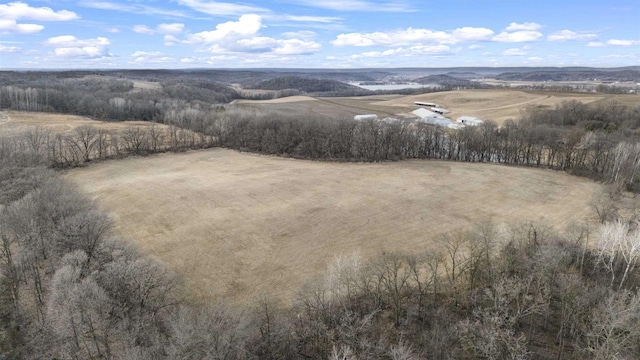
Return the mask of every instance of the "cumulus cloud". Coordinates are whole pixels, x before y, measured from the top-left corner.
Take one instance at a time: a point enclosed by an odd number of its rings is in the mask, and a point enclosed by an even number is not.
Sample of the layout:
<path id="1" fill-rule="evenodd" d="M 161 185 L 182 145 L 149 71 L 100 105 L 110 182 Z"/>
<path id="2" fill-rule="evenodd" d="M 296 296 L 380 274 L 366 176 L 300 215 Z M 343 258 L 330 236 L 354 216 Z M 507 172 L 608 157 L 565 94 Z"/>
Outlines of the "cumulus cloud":
<path id="1" fill-rule="evenodd" d="M 42 31 L 44 28 L 44 26 L 36 24 L 18 24 L 15 20 L 7 19 L 0 19 L 0 32 L 3 33 L 28 34 L 33 34 Z"/>
<path id="2" fill-rule="evenodd" d="M 193 43 L 211 43 L 220 41 L 224 39 L 235 38 L 240 38 L 256 34 L 262 26 L 262 20 L 261 16 L 254 14 L 247 14 L 241 16 L 238 21 L 231 21 L 223 23 L 217 25 L 215 30 L 209 31 L 205 31 L 189 35 L 186 41 Z"/>
<path id="3" fill-rule="evenodd" d="M 183 40 L 173 35 L 166 35 L 164 39 L 166 45 L 173 45 L 179 43 L 202 45 L 206 51 L 219 54 L 234 53 L 254 53 L 282 55 L 303 55 L 315 53 L 321 50 L 321 45 L 311 39 L 317 34 L 310 31 L 284 33 L 282 39 L 259 35 L 262 27 L 262 16 L 255 14 L 244 14 L 236 21 L 230 21 L 218 24 L 214 30 L 195 33 L 186 35 Z"/>
<path id="4" fill-rule="evenodd" d="M 509 32 L 505 31 L 493 37 L 492 40 L 498 42 L 508 42 L 506 43 L 515 42 L 528 42 L 535 41 L 541 38 L 544 35 L 538 31 L 526 31 L 521 31 Z"/>
<path id="5" fill-rule="evenodd" d="M 136 25 L 133 27 L 133 31 L 137 33 L 144 34 L 148 34 L 150 35 L 155 33 L 155 31 L 147 26 L 145 25 Z"/>
<path id="6" fill-rule="evenodd" d="M 536 31 L 541 29 L 543 27 L 540 24 L 531 22 L 518 23 L 512 22 L 505 29 L 505 31 L 509 32 L 518 31 Z"/>
<path id="7" fill-rule="evenodd" d="M 624 47 L 636 45 L 640 45 L 640 40 L 625 40 L 615 39 L 611 39 L 606 42 L 607 45 L 616 46 L 624 46 Z"/>
<path id="8" fill-rule="evenodd" d="M 0 33 L 29 34 L 38 33 L 44 29 L 43 25 L 27 23 L 19 23 L 18 20 L 24 19 L 40 21 L 66 21 L 79 19 L 79 16 L 73 12 L 65 10 L 55 11 L 48 7 L 31 7 L 30 5 L 20 2 L 13 2 L 6 4 L 0 4 Z"/>
<path id="9" fill-rule="evenodd" d="M 596 38 L 597 36 L 596 34 L 575 32 L 570 30 L 564 30 L 556 32 L 547 36 L 547 40 L 552 41 L 575 41 L 588 40 Z"/>
<path id="10" fill-rule="evenodd" d="M 492 30 L 485 28 L 481 28 L 465 27 L 456 29 L 449 33 L 444 31 L 435 31 L 421 28 L 415 29 L 410 27 L 409 29 L 389 32 L 355 33 L 340 34 L 331 43 L 336 46 L 355 46 L 359 47 L 374 46 L 392 46 L 431 45 L 447 45 L 454 44 L 465 41 L 473 41 L 488 40 L 493 34 Z"/>
<path id="11" fill-rule="evenodd" d="M 65 10 L 55 11 L 48 7 L 40 7 L 36 8 L 21 2 L 12 2 L 7 4 L 0 4 L 0 12 L 2 19 L 12 19 L 16 20 L 21 19 L 27 19 L 41 21 L 65 21 L 79 19 L 79 16 L 74 12 Z"/>
<path id="12" fill-rule="evenodd" d="M 184 24 L 182 23 L 165 23 L 158 25 L 156 30 L 158 33 L 165 34 L 178 34 L 183 32 L 184 30 Z"/>
<path id="13" fill-rule="evenodd" d="M 49 38 L 45 43 L 45 45 L 54 47 L 54 55 L 61 57 L 76 57 L 93 59 L 98 58 L 110 57 L 108 46 L 110 43 L 109 39 L 103 37 L 99 37 L 91 39 L 79 39 L 71 35 L 64 35 L 66 36 L 61 36 Z"/>
<path id="14" fill-rule="evenodd" d="M 615 39 L 611 39 L 604 42 L 591 42 L 587 43 L 587 46 L 592 47 L 603 47 L 614 46 L 627 47 L 636 45 L 640 45 L 640 40 L 629 40 Z"/>

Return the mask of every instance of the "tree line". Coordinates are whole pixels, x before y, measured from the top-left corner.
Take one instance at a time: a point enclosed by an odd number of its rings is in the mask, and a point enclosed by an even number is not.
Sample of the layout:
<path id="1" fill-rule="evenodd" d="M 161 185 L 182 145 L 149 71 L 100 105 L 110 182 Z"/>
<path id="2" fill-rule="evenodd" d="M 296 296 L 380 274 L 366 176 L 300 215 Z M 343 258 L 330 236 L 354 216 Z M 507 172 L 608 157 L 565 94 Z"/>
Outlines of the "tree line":
<path id="1" fill-rule="evenodd" d="M 129 241 L 114 237 L 111 220 L 74 186 L 43 166 L 45 160 L 21 151 L 0 155 L 0 357 L 11 359 L 381 359 L 405 360 L 426 358 L 449 359 L 634 359 L 640 356 L 640 269 L 640 233 L 634 219 L 607 221 L 598 229 L 588 224 L 573 224 L 561 233 L 539 221 L 502 226 L 485 221 L 468 230 L 439 235 L 430 248 L 416 249 L 411 254 L 388 252 L 365 262 L 357 253 L 338 255 L 325 272 L 302 287 L 290 302 L 280 302 L 265 295 L 238 309 L 219 303 L 193 303 L 179 276 L 157 261 L 139 252 Z"/>

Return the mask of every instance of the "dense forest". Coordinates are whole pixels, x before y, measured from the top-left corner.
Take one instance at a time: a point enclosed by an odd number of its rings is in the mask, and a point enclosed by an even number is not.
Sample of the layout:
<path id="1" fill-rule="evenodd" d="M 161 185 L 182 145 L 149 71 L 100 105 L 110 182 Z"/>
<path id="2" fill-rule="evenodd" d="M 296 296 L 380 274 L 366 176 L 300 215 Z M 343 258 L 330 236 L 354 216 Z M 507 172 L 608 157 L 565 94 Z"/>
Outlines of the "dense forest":
<path id="1" fill-rule="evenodd" d="M 17 359 L 434 359 L 636 359 L 640 357 L 640 234 L 637 208 L 620 209 L 621 189 L 638 190 L 640 110 L 613 102 L 593 107 L 571 100 L 551 109 L 531 109 L 517 122 L 508 122 L 501 128 L 491 122 L 457 131 L 403 120 L 363 121 L 254 111 L 223 104 L 240 95 L 214 81 L 191 82 L 179 79 L 161 82 L 156 88 L 138 92 L 130 79 L 32 76 L 6 79 L 0 91 L 1 108 L 81 114 L 104 120 L 148 120 L 158 125 L 110 131 L 87 125 L 61 135 L 38 128 L 0 142 L 0 358 Z M 411 158 L 500 163 L 509 165 L 548 167 L 598 179 L 612 184 L 592 201 L 601 225 L 572 224 L 562 232 L 537 221 L 514 224 L 479 223 L 471 230 L 439 235 L 436 249 L 415 249 L 410 253 L 384 253 L 366 262 L 356 254 L 339 254 L 322 275 L 304 285 L 290 301 L 282 302 L 266 297 L 251 300 L 248 307 L 238 308 L 214 302 L 205 304 L 192 302 L 180 276 L 136 249 L 130 240 L 114 236 L 112 221 L 95 204 L 52 169 L 79 166 L 96 160 L 218 146 L 246 151 L 317 160 L 378 161 Z"/>
<path id="2" fill-rule="evenodd" d="M 255 89 L 278 90 L 295 89 L 304 92 L 310 93 L 333 92 L 342 92 L 349 91 L 354 92 L 358 91 L 362 93 L 369 93 L 365 90 L 339 81 L 331 80 L 325 80 L 310 78 L 306 78 L 295 76 L 286 76 L 264 81 L 263 81 L 251 87 Z"/>

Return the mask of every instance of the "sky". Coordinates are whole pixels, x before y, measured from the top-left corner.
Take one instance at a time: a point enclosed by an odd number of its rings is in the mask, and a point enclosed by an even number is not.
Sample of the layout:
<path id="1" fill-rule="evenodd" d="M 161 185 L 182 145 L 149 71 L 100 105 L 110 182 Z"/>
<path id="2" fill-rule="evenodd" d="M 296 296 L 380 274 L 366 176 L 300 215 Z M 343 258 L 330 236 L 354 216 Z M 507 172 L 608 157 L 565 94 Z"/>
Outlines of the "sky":
<path id="1" fill-rule="evenodd" d="M 203 68 L 362 68 L 500 66 L 579 66 L 610 67 L 640 65 L 640 0 L 442 0 L 438 1 L 398 0 L 249 0 L 234 2 L 198 0 L 25 0 L 4 2 L 0 0 L 0 69 L 14 69 Z"/>

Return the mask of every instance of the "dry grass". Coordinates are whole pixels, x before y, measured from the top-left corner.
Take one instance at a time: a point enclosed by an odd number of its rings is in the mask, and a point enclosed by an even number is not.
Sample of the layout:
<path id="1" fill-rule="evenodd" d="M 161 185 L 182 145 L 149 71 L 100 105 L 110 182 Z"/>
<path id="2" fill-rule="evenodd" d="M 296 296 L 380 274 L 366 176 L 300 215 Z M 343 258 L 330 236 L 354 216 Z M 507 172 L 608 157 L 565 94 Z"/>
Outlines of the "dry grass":
<path id="1" fill-rule="evenodd" d="M 441 233 L 470 227 L 475 222 L 490 219 L 507 222 L 544 220 L 557 227 L 592 216 L 588 203 L 599 185 L 587 180 L 548 170 L 517 168 L 496 165 L 414 160 L 390 163 L 328 163 L 259 156 L 221 149 L 178 154 L 170 154 L 108 162 L 70 171 L 67 177 L 96 199 L 115 219 L 118 234 L 135 240 L 143 250 L 156 256 L 186 277 L 187 284 L 196 299 L 207 300 L 214 298 L 236 303 L 249 302 L 264 292 L 287 300 L 307 280 L 322 273 L 335 256 L 359 251 L 364 258 L 370 258 L 388 249 L 412 252 L 432 249 L 434 237 Z"/>
<path id="2" fill-rule="evenodd" d="M 306 96 L 288 96 L 290 97 L 285 97 L 273 99 L 265 100 L 238 100 L 234 103 L 241 104 L 277 104 L 297 102 L 311 101 L 315 101 L 316 99 L 312 97 Z"/>
<path id="3" fill-rule="evenodd" d="M 70 133 L 78 127 L 85 125 L 90 125 L 99 128 L 116 131 L 121 130 L 130 126 L 143 127 L 147 127 L 156 125 L 164 128 L 164 125 L 140 121 L 108 122 L 98 121 L 85 117 L 73 115 L 36 112 L 29 112 L 9 111 L 7 112 L 0 112 L 0 136 L 15 135 L 31 130 L 38 126 L 48 130 L 55 134 L 66 133 Z"/>
<path id="4" fill-rule="evenodd" d="M 412 103 L 415 101 L 434 102 L 451 111 L 446 116 L 454 120 L 461 116 L 473 116 L 488 120 L 492 120 L 499 124 L 509 119 L 517 120 L 528 106 L 535 106 L 551 108 L 563 101 L 575 99 L 584 103 L 590 103 L 601 100 L 611 98 L 611 95 L 597 94 L 535 92 L 512 90 L 462 90 L 458 91 L 442 92 L 412 96 L 408 96 L 388 101 L 380 102 L 374 105 L 387 106 L 405 107 L 410 111 L 417 107 Z"/>
<path id="5" fill-rule="evenodd" d="M 487 120 L 492 120 L 501 125 L 508 119 L 517 120 L 528 106 L 547 108 L 552 108 L 563 101 L 574 99 L 586 103 L 599 103 L 615 100 L 627 105 L 637 104 L 639 97 L 634 95 L 615 95 L 541 92 L 513 90 L 461 90 L 408 96 L 396 95 L 371 96 L 363 97 L 345 97 L 315 98 L 304 96 L 287 97 L 268 101 L 253 101 L 243 100 L 234 102 L 240 106 L 248 106 L 273 111 L 303 116 L 312 114 L 337 117 L 352 117 L 359 114 L 376 114 L 381 117 L 394 116 L 415 117 L 410 113 L 418 107 L 414 105 L 415 101 L 435 102 L 451 111 L 447 116 L 454 120 L 461 116 L 474 116 Z"/>

